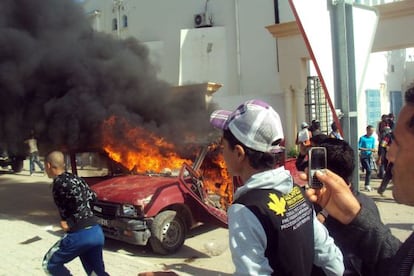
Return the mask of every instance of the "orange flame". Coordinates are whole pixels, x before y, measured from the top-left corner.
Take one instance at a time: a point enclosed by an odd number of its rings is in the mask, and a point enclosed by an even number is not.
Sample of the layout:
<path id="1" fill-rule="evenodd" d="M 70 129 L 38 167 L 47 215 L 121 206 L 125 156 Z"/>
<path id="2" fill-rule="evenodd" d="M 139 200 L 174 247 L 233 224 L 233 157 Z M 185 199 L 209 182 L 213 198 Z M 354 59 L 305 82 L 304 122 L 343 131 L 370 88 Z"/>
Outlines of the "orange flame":
<path id="1" fill-rule="evenodd" d="M 122 164 L 129 169 L 141 173 L 149 172 L 159 173 L 168 168 L 172 170 L 180 169 L 184 162 L 191 165 L 193 161 L 179 157 L 175 150 L 174 145 L 170 143 L 150 132 L 139 127 L 133 127 L 124 119 L 120 119 L 112 115 L 109 119 L 105 120 L 103 125 L 104 139 L 104 149 L 112 159 Z M 124 131 L 122 143 L 116 140 L 115 129 L 115 124 L 120 124 Z"/>
<path id="2" fill-rule="evenodd" d="M 229 174 L 227 170 L 223 156 L 219 149 L 219 145 L 215 144 L 210 146 L 210 151 L 212 152 L 211 156 L 211 160 L 206 159 L 202 167 L 204 180 L 205 185 L 211 193 L 220 195 L 220 204 L 223 209 L 227 209 L 228 206 L 232 203 L 233 199 L 233 185 L 232 178 Z"/>
<path id="3" fill-rule="evenodd" d="M 112 159 L 122 164 L 127 168 L 137 173 L 146 173 L 148 172 L 159 173 L 163 172 L 166 168 L 173 170 L 179 170 L 184 162 L 192 166 L 192 161 L 181 157 L 176 153 L 175 146 L 164 139 L 140 127 L 133 126 L 125 119 L 112 116 L 102 124 L 103 136 L 103 148 Z M 217 144 L 210 146 L 209 154 L 206 157 L 200 169 L 202 171 L 204 187 L 210 194 L 218 194 L 220 197 L 220 204 L 221 208 L 226 209 L 233 199 L 233 192 L 232 179 L 229 175 L 222 155 Z M 116 139 L 119 128 L 122 132 L 122 142 Z"/>

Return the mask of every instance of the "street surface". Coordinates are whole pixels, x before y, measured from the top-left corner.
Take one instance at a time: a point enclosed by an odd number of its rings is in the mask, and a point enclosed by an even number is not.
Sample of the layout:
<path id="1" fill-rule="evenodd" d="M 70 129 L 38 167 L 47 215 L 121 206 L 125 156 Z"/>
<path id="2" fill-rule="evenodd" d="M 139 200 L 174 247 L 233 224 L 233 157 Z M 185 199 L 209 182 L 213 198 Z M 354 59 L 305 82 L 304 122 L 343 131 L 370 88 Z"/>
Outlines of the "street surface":
<path id="1" fill-rule="evenodd" d="M 18 174 L 9 174 L 6 170 L 0 171 L 0 241 L 1 245 L 0 258 L 0 276 L 7 275 L 45 275 L 41 266 L 44 254 L 63 233 L 58 226 L 59 218 L 51 194 L 51 180 L 39 173 L 30 177 L 27 169 Z M 191 231 L 183 247 L 178 253 L 167 256 L 159 256 L 152 253 L 149 247 L 135 246 L 113 240 L 106 239 L 104 254 L 104 259 L 107 271 L 111 275 L 136 275 L 141 272 L 156 271 L 172 271 L 180 275 L 231 275 L 234 271 L 228 246 L 228 235 L 226 229 L 218 228 L 203 225 Z M 405 240 L 413 229 L 414 208 L 403 205 L 396 204 L 392 198 L 390 188 L 384 193 L 385 197 L 381 197 L 376 193 L 376 189 L 379 185 L 379 179 L 373 179 L 371 184 L 374 190 L 368 193 L 377 203 L 383 220 L 400 240 Z M 74 275 L 85 275 L 79 259 L 77 259 L 69 263 L 68 267 Z"/>

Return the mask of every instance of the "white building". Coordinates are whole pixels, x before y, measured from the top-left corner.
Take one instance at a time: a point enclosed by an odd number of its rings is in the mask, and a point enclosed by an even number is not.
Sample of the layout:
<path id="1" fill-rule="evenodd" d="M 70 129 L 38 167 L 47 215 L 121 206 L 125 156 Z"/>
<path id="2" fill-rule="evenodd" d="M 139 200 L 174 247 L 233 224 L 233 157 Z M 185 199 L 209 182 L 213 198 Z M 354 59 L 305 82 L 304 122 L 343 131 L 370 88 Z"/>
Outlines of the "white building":
<path id="1" fill-rule="evenodd" d="M 150 48 L 150 56 L 159 69 L 159 77 L 174 86 L 179 85 L 208 82 L 216 82 L 224 85 L 214 96 L 214 100 L 222 108 L 233 109 L 246 99 L 259 98 L 269 102 L 281 115 L 286 133 L 287 146 L 292 147 L 298 124 L 306 119 L 303 104 L 303 95 L 306 84 L 306 76 L 311 74 L 308 68 L 309 56 L 300 36 L 288 34 L 289 41 L 281 50 L 284 38 L 279 37 L 265 27 L 273 26 L 278 18 L 282 24 L 276 24 L 281 26 L 294 20 L 287 0 L 261 0 L 257 1 L 245 0 L 176 0 L 172 1 L 158 0 L 86 0 L 83 5 L 95 30 L 110 33 L 117 38 L 135 37 Z M 380 52 L 371 56 L 371 62 L 366 74 L 363 90 L 378 90 L 381 96 L 381 114 L 390 112 L 389 91 L 403 91 L 412 77 L 412 66 L 405 63 L 405 50 L 393 52 Z M 358 95 L 360 114 L 367 114 L 365 95 Z M 368 119 L 368 114 L 358 118 L 362 136 Z M 383 4 L 376 2 L 370 1 L 370 5 Z"/>
<path id="2" fill-rule="evenodd" d="M 172 1 L 154 0 L 149 1 L 137 0 L 91 0 L 84 3 L 85 11 L 89 14 L 95 29 L 99 31 L 110 32 L 116 37 L 124 38 L 128 36 L 133 36 L 149 46 L 153 60 L 160 68 L 159 76 L 172 85 L 180 85 L 192 83 L 200 83 L 208 81 L 220 83 L 224 86 L 214 95 L 222 107 L 233 108 L 243 100 L 253 97 L 259 97 L 272 102 L 276 108 L 283 108 L 283 104 L 278 104 L 280 91 L 277 76 L 276 42 L 264 27 L 275 23 L 275 13 L 273 1 L 258 1 L 240 0 L 232 1 L 210 0 L 176 0 Z M 213 26 L 196 28 L 195 19 L 196 14 L 206 14 L 205 21 L 200 22 L 200 26 L 207 25 Z"/>

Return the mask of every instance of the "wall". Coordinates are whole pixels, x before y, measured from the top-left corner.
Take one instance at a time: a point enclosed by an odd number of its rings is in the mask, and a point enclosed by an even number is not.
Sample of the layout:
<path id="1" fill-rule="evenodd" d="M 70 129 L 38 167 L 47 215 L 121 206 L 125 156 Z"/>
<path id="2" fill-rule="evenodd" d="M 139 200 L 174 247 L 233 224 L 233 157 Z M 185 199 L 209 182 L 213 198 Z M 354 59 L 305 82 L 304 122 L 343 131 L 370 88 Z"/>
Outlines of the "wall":
<path id="1" fill-rule="evenodd" d="M 214 96 L 217 103 L 228 102 L 236 105 L 236 101 L 244 97 L 270 96 L 280 94 L 277 64 L 276 42 L 268 33 L 264 26 L 274 24 L 274 9 L 272 0 L 253 1 L 247 0 L 209 0 L 207 7 L 213 18 L 213 25 L 225 29 L 225 41 L 221 44 L 226 48 L 221 51 L 225 56 L 226 61 L 222 63 L 225 76 L 223 86 Z M 124 0 L 120 9 L 114 8 L 113 0 L 89 0 L 84 3 L 85 12 L 90 13 L 95 10 L 99 10 L 99 30 L 111 33 L 116 37 L 124 38 L 128 36 L 137 37 L 141 42 L 146 42 L 153 51 L 152 55 L 159 66 L 159 77 L 176 86 L 180 79 L 191 79 L 190 77 L 180 76 L 180 53 L 183 54 L 180 48 L 181 30 L 194 28 L 194 14 L 204 12 L 206 2 L 202 0 L 176 0 L 172 1 L 158 0 Z M 118 17 L 118 11 L 120 16 L 127 14 L 129 27 L 118 32 L 112 30 L 112 19 Z M 201 62 L 194 61 L 194 67 Z M 210 79 L 213 83 L 218 80 Z"/>
<path id="2" fill-rule="evenodd" d="M 218 83 L 228 83 L 227 75 L 226 30 L 224 27 L 211 27 L 207 28 L 185 29 L 181 30 L 179 74 L 179 85 L 184 85 L 190 83 L 201 83 L 211 81 Z"/>
<path id="3" fill-rule="evenodd" d="M 385 4 L 383 3 L 392 1 L 369 1 L 369 4 L 383 4 L 375 7 L 380 12 L 379 22 L 373 45 L 373 54 L 371 54 L 362 89 L 358 95 L 358 134 L 359 136 L 365 133 L 367 104 L 366 106 L 365 92 L 369 89 L 381 91 L 381 113 L 390 113 L 390 108 L 389 91 L 400 91 L 404 92 L 408 85 L 414 81 L 412 72 L 414 67 L 408 63 L 401 60 L 401 54 L 399 49 L 414 45 L 413 35 L 414 29 L 409 27 L 408 21 L 412 22 L 414 14 L 414 1 L 408 0 Z M 300 39 L 301 35 L 295 21 L 289 22 L 289 19 L 294 20 L 287 1 L 279 1 L 280 17 L 282 24 L 278 24 L 267 27 L 269 31 L 277 40 L 280 58 L 280 69 L 282 91 L 286 91 L 286 87 L 290 84 L 300 84 L 303 70 L 303 60 L 310 57 L 305 47 L 296 44 L 305 43 Z M 297 109 L 290 110 L 287 106 L 287 112 L 292 114 L 286 114 L 286 118 L 300 118 L 300 114 L 298 110 L 301 104 L 297 104 Z M 300 93 L 295 93 L 292 98 L 299 103 L 297 98 Z M 390 64 L 394 64 L 394 72 L 390 72 Z M 292 123 L 298 123 L 298 120 L 292 120 Z M 383 52 L 395 49 L 398 50 L 387 52 Z"/>

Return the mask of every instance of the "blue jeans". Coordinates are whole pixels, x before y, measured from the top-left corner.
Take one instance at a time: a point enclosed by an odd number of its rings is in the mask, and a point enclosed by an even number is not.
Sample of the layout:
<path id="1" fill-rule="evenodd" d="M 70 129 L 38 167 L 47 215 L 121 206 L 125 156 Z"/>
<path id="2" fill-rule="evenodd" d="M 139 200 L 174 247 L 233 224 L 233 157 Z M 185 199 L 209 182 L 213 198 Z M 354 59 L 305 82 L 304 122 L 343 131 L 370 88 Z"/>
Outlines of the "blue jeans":
<path id="1" fill-rule="evenodd" d="M 372 170 L 371 165 L 371 157 L 361 157 L 360 160 L 362 168 L 364 168 L 364 169 L 366 173 L 365 178 L 365 187 L 369 186 L 370 184 L 370 179 Z"/>
<path id="2" fill-rule="evenodd" d="M 48 275 L 71 275 L 70 271 L 63 265 L 69 262 L 79 256 L 86 274 L 90 276 L 93 272 L 97 275 L 108 275 L 105 271 L 102 252 L 104 243 L 104 235 L 100 226 L 96 225 L 71 233 L 67 233 L 55 244 L 51 247 L 44 257 L 43 262 L 43 268 Z"/>
<path id="3" fill-rule="evenodd" d="M 30 174 L 32 174 L 35 170 L 35 164 L 37 164 L 41 170 L 42 171 L 44 171 L 44 167 L 42 163 L 40 162 L 38 152 L 36 151 L 37 152 L 30 153 Z"/>

